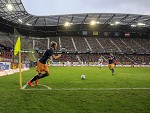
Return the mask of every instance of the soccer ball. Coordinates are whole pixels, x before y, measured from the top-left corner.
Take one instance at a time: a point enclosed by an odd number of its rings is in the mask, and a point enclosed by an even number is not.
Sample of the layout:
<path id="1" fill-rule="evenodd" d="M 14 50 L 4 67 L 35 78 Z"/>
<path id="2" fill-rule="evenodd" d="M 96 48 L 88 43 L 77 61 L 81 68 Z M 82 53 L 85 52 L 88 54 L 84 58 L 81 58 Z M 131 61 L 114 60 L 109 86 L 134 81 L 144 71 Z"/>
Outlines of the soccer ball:
<path id="1" fill-rule="evenodd" d="M 81 79 L 84 80 L 86 79 L 85 75 L 81 75 Z"/>

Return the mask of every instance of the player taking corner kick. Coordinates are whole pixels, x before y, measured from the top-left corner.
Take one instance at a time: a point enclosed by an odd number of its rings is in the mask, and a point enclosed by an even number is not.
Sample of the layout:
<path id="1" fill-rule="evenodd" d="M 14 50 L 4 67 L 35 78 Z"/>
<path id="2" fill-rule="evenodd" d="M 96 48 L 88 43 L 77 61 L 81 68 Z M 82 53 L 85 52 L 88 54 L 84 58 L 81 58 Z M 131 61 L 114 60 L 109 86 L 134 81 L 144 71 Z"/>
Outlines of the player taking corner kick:
<path id="1" fill-rule="evenodd" d="M 47 76 L 49 76 L 49 69 L 47 64 L 46 63 L 48 59 L 52 56 L 53 59 L 57 59 L 61 57 L 61 54 L 57 54 L 59 55 L 57 56 L 54 55 L 54 50 L 58 49 L 57 48 L 57 43 L 53 41 L 51 43 L 51 48 L 46 50 L 45 52 L 38 62 L 37 65 L 36 71 L 39 73 L 31 79 L 28 83 L 31 87 L 34 86 L 33 83 L 34 80 L 35 82 L 35 84 L 38 85 L 38 80 Z M 42 73 L 45 72 L 44 74 Z"/>
<path id="2" fill-rule="evenodd" d="M 114 58 L 113 53 L 110 53 L 110 56 L 108 58 L 108 64 L 109 62 L 108 66 L 111 71 L 112 71 L 112 75 L 114 75 Z"/>

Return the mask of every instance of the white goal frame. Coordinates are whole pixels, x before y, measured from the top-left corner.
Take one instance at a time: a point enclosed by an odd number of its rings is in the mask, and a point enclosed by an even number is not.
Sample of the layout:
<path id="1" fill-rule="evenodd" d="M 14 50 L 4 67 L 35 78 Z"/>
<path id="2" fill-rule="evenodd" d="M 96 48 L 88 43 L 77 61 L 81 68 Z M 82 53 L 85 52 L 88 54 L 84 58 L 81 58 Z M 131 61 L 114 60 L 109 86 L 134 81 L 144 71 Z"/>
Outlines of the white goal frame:
<path id="1" fill-rule="evenodd" d="M 34 48 L 35 46 L 35 40 L 43 40 L 47 39 L 47 49 L 49 49 L 49 44 L 50 46 L 49 42 L 50 44 L 49 39 L 50 38 L 32 38 L 33 42 L 33 49 L 36 49 Z"/>

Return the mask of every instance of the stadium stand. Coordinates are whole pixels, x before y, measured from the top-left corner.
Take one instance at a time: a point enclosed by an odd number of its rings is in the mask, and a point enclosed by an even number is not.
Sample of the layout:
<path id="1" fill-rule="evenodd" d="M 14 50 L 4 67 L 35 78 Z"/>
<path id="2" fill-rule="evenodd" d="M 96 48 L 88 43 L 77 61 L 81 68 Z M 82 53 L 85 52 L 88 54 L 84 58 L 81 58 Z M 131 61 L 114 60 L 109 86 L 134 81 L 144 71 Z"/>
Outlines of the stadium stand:
<path id="1" fill-rule="evenodd" d="M 134 54 L 132 55 L 128 55 L 129 58 L 133 60 L 132 61 L 136 64 L 141 64 L 139 65 L 145 64 L 149 65 L 150 63 L 150 56 L 148 55 L 142 55 L 138 54 Z"/>
<path id="2" fill-rule="evenodd" d="M 78 62 L 78 60 L 76 54 L 63 54 L 61 58 L 58 60 L 61 62 L 68 62 L 66 61 L 73 62 Z"/>
<path id="3" fill-rule="evenodd" d="M 37 49 L 38 48 L 40 50 L 46 50 L 48 47 L 48 43 L 47 39 L 43 39 L 39 40 L 35 40 L 35 48 Z"/>
<path id="4" fill-rule="evenodd" d="M 66 53 L 63 53 L 62 57 L 58 60 L 56 61 L 63 62 L 68 62 L 66 61 L 73 62 L 87 62 L 85 63 L 93 62 L 97 62 L 100 55 L 99 53 L 104 56 L 105 61 L 104 59 L 105 63 L 109 55 L 108 53 L 111 52 L 115 52 L 116 60 L 117 58 L 117 63 L 121 65 L 128 65 L 132 63 L 130 62 L 134 62 L 136 64 L 146 65 L 150 64 L 150 56 L 146 54 L 134 54 L 137 53 L 146 53 L 150 52 L 150 41 L 149 39 L 137 38 L 110 38 L 90 37 L 68 37 L 63 36 L 59 37 L 49 37 L 49 45 L 51 41 L 56 41 L 58 44 L 58 50 L 64 51 Z M 13 52 L 11 48 L 13 47 L 13 36 L 2 33 L 0 35 L 0 57 L 2 57 L 1 61 L 5 61 L 8 59 L 12 59 L 13 57 Z M 32 46 L 34 45 L 34 49 L 39 50 L 37 51 L 42 51 L 42 53 L 39 53 L 39 59 L 43 53 L 43 50 L 46 50 L 48 47 L 48 39 L 39 39 L 35 40 L 35 38 L 31 37 L 32 38 L 26 37 L 22 37 L 26 39 L 22 40 L 29 42 Z M 28 49 L 28 48 L 24 42 L 22 42 L 22 49 L 24 50 Z M 27 56 L 27 54 L 26 53 L 22 53 L 22 57 L 24 60 Z M 75 51 L 78 52 L 84 52 L 82 53 L 75 53 Z M 74 52 L 72 54 L 68 53 L 70 52 Z M 123 53 L 124 54 L 119 54 L 119 53 Z M 35 45 L 33 44 L 34 41 Z M 93 53 L 88 53 L 91 52 Z"/>
<path id="5" fill-rule="evenodd" d="M 147 52 L 150 52 L 150 41 L 147 37 L 147 39 L 139 38 L 135 38 L 132 40 L 134 40 L 139 44 L 145 49 L 146 49 Z"/>
<path id="6" fill-rule="evenodd" d="M 77 50 L 78 51 L 83 52 L 90 51 L 90 48 L 88 46 L 87 42 L 86 42 L 84 37 L 73 37 L 73 39 L 75 43 Z"/>
<path id="7" fill-rule="evenodd" d="M 99 55 L 97 54 L 80 54 L 77 56 L 79 56 L 81 61 L 86 62 L 98 62 Z"/>
<path id="8" fill-rule="evenodd" d="M 115 54 L 116 60 L 117 60 L 117 64 L 122 65 L 130 65 L 132 61 L 132 59 L 128 58 L 127 55 L 121 54 Z"/>
<path id="9" fill-rule="evenodd" d="M 129 48 L 126 44 L 125 46 L 125 42 L 124 44 L 120 39 L 121 38 L 109 38 L 115 43 L 113 44 L 117 44 L 116 45 L 121 51 L 122 52 L 132 53 L 133 51 L 132 52 L 131 48 Z"/>
<path id="10" fill-rule="evenodd" d="M 7 47 L 12 48 L 13 46 L 13 42 L 11 38 L 12 37 L 8 35 L 3 33 L 0 33 L 0 44 Z"/>
<path id="11" fill-rule="evenodd" d="M 98 41 L 95 37 L 88 37 L 86 38 L 89 43 L 90 46 L 93 52 L 103 52 L 104 51 L 102 47 L 100 45 Z"/>
<path id="12" fill-rule="evenodd" d="M 121 40 L 129 47 L 135 52 L 139 52 L 142 53 L 147 51 L 143 48 L 145 47 L 143 47 L 132 39 L 133 38 L 122 38 Z"/>
<path id="13" fill-rule="evenodd" d="M 69 51 L 75 51 L 75 49 L 73 45 L 73 43 L 71 37 L 60 37 L 61 43 L 61 49 L 63 49 Z"/>
<path id="14" fill-rule="evenodd" d="M 105 52 L 109 51 L 110 52 L 119 52 L 119 49 L 113 44 L 109 38 L 97 38 L 98 40 L 101 44 L 105 51 Z"/>

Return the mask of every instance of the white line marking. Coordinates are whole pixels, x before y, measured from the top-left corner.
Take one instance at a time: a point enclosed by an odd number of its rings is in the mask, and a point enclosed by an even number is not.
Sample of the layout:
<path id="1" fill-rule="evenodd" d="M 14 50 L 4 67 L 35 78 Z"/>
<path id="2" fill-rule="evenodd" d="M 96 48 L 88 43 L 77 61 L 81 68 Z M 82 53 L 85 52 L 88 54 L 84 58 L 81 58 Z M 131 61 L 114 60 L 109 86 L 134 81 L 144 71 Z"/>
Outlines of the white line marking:
<path id="1" fill-rule="evenodd" d="M 27 83 L 20 89 L 24 89 L 23 90 L 27 87 L 28 83 Z"/>
<path id="2" fill-rule="evenodd" d="M 113 90 L 150 90 L 150 88 L 57 88 L 51 89 L 50 87 L 46 89 L 36 89 L 34 88 L 30 89 L 32 88 L 28 89 L 22 89 L 25 90 L 64 90 L 69 91 L 67 90 L 74 91 L 80 91 L 78 90 L 85 91 L 83 90 L 88 91 L 101 90 L 104 90 L 102 91 L 106 90 L 106 91 Z M 40 86 L 44 86 L 46 85 L 42 85 Z"/>
<path id="3" fill-rule="evenodd" d="M 46 87 L 47 89 L 44 89 L 44 90 L 51 90 L 51 88 L 49 86 L 43 85 L 42 84 L 38 84 L 40 86 Z M 22 90 L 27 90 L 27 89 L 25 89 L 28 86 L 28 83 L 27 83 L 21 88 Z M 34 87 L 32 89 L 29 90 L 35 90 L 35 89 L 33 89 Z M 36 90 L 37 90 L 37 89 Z M 39 89 L 38 89 L 39 90 Z M 43 90 L 43 89 L 42 90 Z"/>
<path id="4" fill-rule="evenodd" d="M 37 91 L 44 90 L 51 90 L 49 89 L 43 89 L 31 88 L 33 89 L 30 88 L 28 89 L 22 89 L 25 90 L 39 90 Z"/>
<path id="5" fill-rule="evenodd" d="M 91 91 L 96 90 L 150 90 L 150 88 L 61 88 L 59 89 L 55 88 L 57 89 L 51 89 L 54 90 L 87 90 Z"/>
<path id="6" fill-rule="evenodd" d="M 37 85 L 45 87 L 49 90 L 50 90 L 52 89 L 48 86 L 40 84 Z"/>

